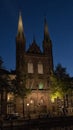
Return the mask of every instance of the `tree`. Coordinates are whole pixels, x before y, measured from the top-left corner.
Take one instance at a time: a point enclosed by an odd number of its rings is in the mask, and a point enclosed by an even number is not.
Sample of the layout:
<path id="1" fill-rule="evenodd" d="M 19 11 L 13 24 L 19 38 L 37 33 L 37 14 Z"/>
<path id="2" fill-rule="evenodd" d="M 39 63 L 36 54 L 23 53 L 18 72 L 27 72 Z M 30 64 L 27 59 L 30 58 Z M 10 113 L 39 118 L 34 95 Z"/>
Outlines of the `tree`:
<path id="1" fill-rule="evenodd" d="M 15 86 L 13 89 L 14 94 L 22 99 L 23 111 L 23 117 L 25 113 L 24 112 L 24 100 L 31 91 L 30 89 L 26 88 L 26 81 L 27 77 L 25 73 L 24 75 L 24 72 L 21 72 L 21 81 L 19 83 L 17 79 L 16 78 L 13 82 L 15 83 L 12 83 L 16 85 Z"/>
<path id="2" fill-rule="evenodd" d="M 1 56 L 0 57 L 0 69 L 4 68 L 3 67 L 3 60 Z"/>
<path id="3" fill-rule="evenodd" d="M 59 64 L 58 64 L 53 74 L 52 74 L 50 78 L 51 86 L 51 91 L 54 98 L 58 98 L 57 97 L 65 99 L 65 96 L 66 98 L 68 94 L 69 95 L 73 90 L 72 84 L 73 82 L 73 78 L 70 77 L 68 73 L 67 75 L 66 68 L 63 67 Z"/>
<path id="4" fill-rule="evenodd" d="M 58 77 L 56 78 L 63 79 L 65 78 L 70 76 L 69 75 L 66 71 L 66 68 L 62 67 L 62 65 L 60 64 L 58 64 L 55 69 L 54 74 Z"/>
<path id="5" fill-rule="evenodd" d="M 69 75 L 66 70 L 67 69 L 61 66 L 63 65 L 59 64 L 58 64 L 56 68 L 54 73 L 59 83 L 60 81 L 61 84 L 61 88 L 64 94 L 70 93 L 72 90 L 72 79 Z"/>
<path id="6" fill-rule="evenodd" d="M 51 84 L 50 82 L 51 90 L 51 91 L 53 98 L 61 97 L 59 98 L 62 98 L 63 97 L 62 84 L 61 80 L 58 80 L 55 74 L 53 74 L 50 76 L 50 80 Z"/>
<path id="7" fill-rule="evenodd" d="M 9 72 L 8 71 L 4 69 L 3 64 L 4 63 L 1 57 L 0 58 L 0 87 L 1 101 L 1 112 L 2 114 L 6 114 L 7 104 L 7 93 L 10 91 L 11 87 L 9 75 Z"/>

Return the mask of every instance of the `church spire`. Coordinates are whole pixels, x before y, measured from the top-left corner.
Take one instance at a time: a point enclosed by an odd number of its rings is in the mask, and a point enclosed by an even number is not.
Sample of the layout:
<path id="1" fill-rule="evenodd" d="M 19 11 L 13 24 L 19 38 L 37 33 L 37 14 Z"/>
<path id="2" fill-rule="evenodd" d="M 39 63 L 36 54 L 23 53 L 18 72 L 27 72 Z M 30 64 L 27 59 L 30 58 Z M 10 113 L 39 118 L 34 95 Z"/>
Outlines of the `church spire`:
<path id="1" fill-rule="evenodd" d="M 23 25 L 21 13 L 20 11 L 19 15 L 18 28 L 18 32 L 16 33 L 21 34 L 23 34 L 24 33 L 23 26 Z"/>
<path id="2" fill-rule="evenodd" d="M 20 77 L 21 79 L 21 74 L 23 70 L 21 70 L 25 67 L 23 67 L 24 63 L 23 65 L 24 58 L 25 48 L 26 50 L 25 46 L 26 48 L 26 40 L 24 34 L 23 24 L 22 19 L 21 13 L 19 13 L 18 25 L 18 29 L 16 39 L 16 72 L 18 83 L 19 86 L 20 84 L 20 79 L 21 81 Z"/>
<path id="3" fill-rule="evenodd" d="M 50 41 L 50 38 L 48 29 L 48 25 L 45 17 L 44 24 L 44 40 L 46 40 Z"/>
<path id="4" fill-rule="evenodd" d="M 52 44 L 49 33 L 48 29 L 48 25 L 46 20 L 45 18 L 44 25 L 44 34 L 43 47 L 43 51 L 44 55 L 48 56 L 49 66 L 51 72 L 50 73 L 53 71 L 53 61 L 52 48 Z"/>

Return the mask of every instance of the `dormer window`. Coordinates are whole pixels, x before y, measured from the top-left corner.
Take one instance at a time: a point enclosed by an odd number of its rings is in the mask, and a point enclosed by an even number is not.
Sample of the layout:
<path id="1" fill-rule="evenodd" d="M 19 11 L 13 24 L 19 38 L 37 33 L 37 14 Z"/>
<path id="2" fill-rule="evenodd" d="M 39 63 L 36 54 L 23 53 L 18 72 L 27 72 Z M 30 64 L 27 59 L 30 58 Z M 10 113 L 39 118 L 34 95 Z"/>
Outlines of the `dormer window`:
<path id="1" fill-rule="evenodd" d="M 33 73 L 33 63 L 28 63 L 28 73 Z"/>
<path id="2" fill-rule="evenodd" d="M 38 72 L 39 74 L 43 74 L 43 64 L 39 63 L 38 66 Z"/>

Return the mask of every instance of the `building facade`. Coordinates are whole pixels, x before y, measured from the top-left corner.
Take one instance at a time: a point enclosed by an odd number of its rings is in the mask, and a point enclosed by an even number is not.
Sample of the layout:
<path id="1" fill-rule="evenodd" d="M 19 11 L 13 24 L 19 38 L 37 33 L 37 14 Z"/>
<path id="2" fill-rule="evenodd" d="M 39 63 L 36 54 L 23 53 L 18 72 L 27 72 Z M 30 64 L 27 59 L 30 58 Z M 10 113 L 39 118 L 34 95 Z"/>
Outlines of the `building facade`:
<path id="1" fill-rule="evenodd" d="M 52 44 L 49 33 L 47 23 L 45 18 L 44 25 L 43 37 L 42 47 L 42 51 L 36 42 L 36 41 L 34 38 L 28 49 L 26 49 L 26 37 L 25 39 L 23 24 L 21 14 L 19 16 L 18 25 L 18 29 L 16 37 L 16 71 L 10 72 L 0 69 L 0 81 L 1 81 L 0 85 L 2 86 L 0 89 L 0 114 L 2 114 L 19 113 L 24 116 L 27 117 L 29 117 L 30 115 L 31 118 L 43 115 L 48 114 L 52 116 L 57 115 L 55 116 L 64 114 L 63 109 L 64 105 L 67 109 L 67 115 L 73 115 L 73 92 L 69 95 L 65 96 L 65 98 L 61 98 L 57 95 L 52 97 L 51 94 L 52 94 L 51 89 L 50 77 L 53 72 L 53 59 L 52 48 Z M 24 88 L 23 90 L 26 88 L 31 91 L 27 94 L 26 95 L 23 99 L 19 96 L 16 97 L 11 89 L 12 88 L 16 86 L 11 87 L 13 81 L 15 80 L 16 81 L 18 89 L 22 87 Z M 11 86 L 9 91 L 9 85 Z M 24 93 L 23 91 L 21 92 Z"/>
<path id="2" fill-rule="evenodd" d="M 44 30 L 43 34 L 44 34 L 42 46 L 43 51 L 42 52 L 40 48 L 37 44 L 34 38 L 32 43 L 26 51 L 26 37 L 25 39 L 23 24 L 21 14 L 19 16 L 18 27 L 18 29 L 16 39 L 16 72 L 18 87 L 23 82 L 24 76 L 21 76 L 26 74 L 26 88 L 28 88 L 32 90 L 31 92 L 25 100 L 24 99 L 25 105 L 25 111 L 29 111 L 31 113 L 49 112 L 47 111 L 50 109 L 49 104 L 50 104 L 49 91 L 49 79 L 50 75 L 53 71 L 53 62 L 52 47 L 52 43 L 49 35 L 47 22 L 45 18 L 44 25 Z M 18 112 L 22 111 L 21 108 L 22 110 L 20 103 L 21 105 L 21 100 L 19 104 L 17 104 L 17 106 Z"/>

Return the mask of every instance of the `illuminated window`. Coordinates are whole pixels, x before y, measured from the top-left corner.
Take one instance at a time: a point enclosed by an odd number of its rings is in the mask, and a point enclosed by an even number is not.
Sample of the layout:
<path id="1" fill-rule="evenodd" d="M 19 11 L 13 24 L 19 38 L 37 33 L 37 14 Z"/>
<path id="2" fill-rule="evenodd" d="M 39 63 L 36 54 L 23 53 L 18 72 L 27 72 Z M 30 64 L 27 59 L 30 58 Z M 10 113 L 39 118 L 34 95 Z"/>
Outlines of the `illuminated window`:
<path id="1" fill-rule="evenodd" d="M 28 73 L 33 73 L 33 64 L 32 63 L 28 63 Z"/>
<path id="2" fill-rule="evenodd" d="M 43 74 L 43 66 L 40 62 L 38 65 L 38 72 L 39 74 Z"/>
<path id="3" fill-rule="evenodd" d="M 7 97 L 7 101 L 11 101 L 14 100 L 14 96 L 13 93 L 8 93 Z"/>
<path id="4" fill-rule="evenodd" d="M 43 89 L 43 83 L 40 83 L 39 85 L 39 89 Z"/>

